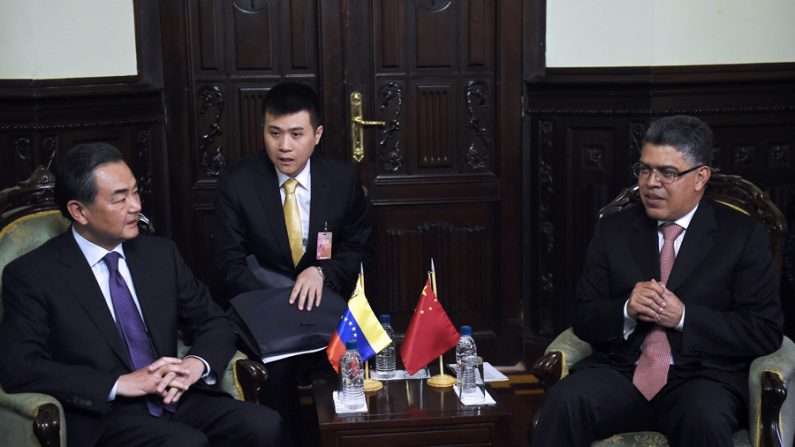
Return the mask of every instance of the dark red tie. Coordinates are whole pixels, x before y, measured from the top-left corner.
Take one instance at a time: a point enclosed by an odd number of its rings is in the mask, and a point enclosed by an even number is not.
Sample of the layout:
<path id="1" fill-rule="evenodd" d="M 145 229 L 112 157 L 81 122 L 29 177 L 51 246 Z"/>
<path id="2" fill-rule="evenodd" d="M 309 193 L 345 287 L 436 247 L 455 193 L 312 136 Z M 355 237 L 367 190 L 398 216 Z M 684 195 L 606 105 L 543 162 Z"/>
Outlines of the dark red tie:
<path id="1" fill-rule="evenodd" d="M 643 343 L 642 352 L 634 373 L 633 382 L 647 400 L 651 400 L 666 384 L 670 365 L 671 351 L 664 328 L 656 325 L 646 337 Z M 667 283 L 675 259 L 674 242 L 684 229 L 684 228 L 674 223 L 663 224 L 662 230 L 664 239 L 662 250 L 660 252 L 660 263 L 661 283 Z"/>

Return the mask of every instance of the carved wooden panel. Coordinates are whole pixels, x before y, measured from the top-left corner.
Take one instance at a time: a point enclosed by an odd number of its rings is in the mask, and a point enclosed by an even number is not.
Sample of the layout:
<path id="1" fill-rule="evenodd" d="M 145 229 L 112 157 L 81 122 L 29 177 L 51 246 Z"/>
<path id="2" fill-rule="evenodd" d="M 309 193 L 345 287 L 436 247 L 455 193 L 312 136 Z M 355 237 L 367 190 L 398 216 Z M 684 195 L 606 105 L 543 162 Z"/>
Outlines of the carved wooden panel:
<path id="1" fill-rule="evenodd" d="M 219 68 L 221 64 L 220 48 L 223 41 L 221 33 L 222 28 L 219 23 L 220 19 L 220 14 L 218 14 L 218 5 L 216 0 L 199 0 L 196 4 L 196 26 L 198 30 L 199 39 L 197 47 L 199 68 L 206 70 L 215 70 Z"/>
<path id="2" fill-rule="evenodd" d="M 258 88 L 241 88 L 238 93 L 239 103 L 239 117 L 238 121 L 239 127 L 240 143 L 238 146 L 239 151 L 230 155 L 234 159 L 242 158 L 248 155 L 264 150 L 262 122 L 262 103 L 269 88 L 256 87 Z"/>
<path id="3" fill-rule="evenodd" d="M 417 136 L 415 146 L 418 150 L 417 157 L 417 167 L 422 168 L 449 168 L 455 164 L 455 136 L 453 132 L 455 120 L 455 111 L 453 95 L 454 89 L 452 85 L 417 85 L 416 90 L 416 130 Z"/>
<path id="4" fill-rule="evenodd" d="M 375 291 L 368 296 L 375 309 L 387 309 L 392 314 L 393 324 L 401 333 L 407 327 L 433 258 L 437 274 L 437 288 L 441 303 L 455 325 L 470 324 L 477 330 L 483 331 L 494 326 L 494 306 L 490 304 L 495 284 L 493 271 L 490 267 L 496 265 L 494 210 L 492 206 L 473 203 L 467 203 L 457 206 L 393 206 L 377 209 L 377 220 L 390 223 L 376 237 L 377 270 L 380 278 L 388 278 L 388 281 L 379 281 Z"/>
<path id="5" fill-rule="evenodd" d="M 235 69 L 239 71 L 246 70 L 274 70 L 276 63 L 278 41 L 274 40 L 274 28 L 275 8 L 274 3 L 270 2 L 264 4 L 260 7 L 242 2 L 235 2 L 234 6 L 232 31 L 234 36 Z M 202 35 L 202 41 L 206 40 Z"/>

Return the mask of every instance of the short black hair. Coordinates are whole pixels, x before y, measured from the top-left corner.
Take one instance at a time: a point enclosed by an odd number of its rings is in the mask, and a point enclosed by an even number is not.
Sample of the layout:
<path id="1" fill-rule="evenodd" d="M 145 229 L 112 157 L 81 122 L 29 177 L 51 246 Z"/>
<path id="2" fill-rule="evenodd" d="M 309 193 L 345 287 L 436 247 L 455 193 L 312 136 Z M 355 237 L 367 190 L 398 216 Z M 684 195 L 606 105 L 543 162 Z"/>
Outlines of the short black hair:
<path id="1" fill-rule="evenodd" d="M 114 146 L 108 143 L 96 142 L 75 145 L 55 166 L 55 201 L 64 217 L 73 220 L 67 208 L 68 201 L 76 200 L 86 204 L 92 204 L 96 198 L 97 192 L 96 180 L 94 176 L 94 170 L 101 165 L 108 163 L 123 162 L 121 152 Z"/>
<path id="2" fill-rule="evenodd" d="M 676 115 L 659 119 L 653 122 L 647 130 L 641 145 L 650 144 L 673 147 L 681 152 L 686 160 L 694 164 L 711 165 L 713 150 L 713 134 L 709 126 L 701 120 L 692 116 Z"/>
<path id="3" fill-rule="evenodd" d="M 318 96 L 314 89 L 304 84 L 296 82 L 284 82 L 276 85 L 268 92 L 263 101 L 263 124 L 265 115 L 269 113 L 274 116 L 282 116 L 295 113 L 302 111 L 308 111 L 310 115 L 310 122 L 314 130 L 320 125 L 320 109 Z"/>

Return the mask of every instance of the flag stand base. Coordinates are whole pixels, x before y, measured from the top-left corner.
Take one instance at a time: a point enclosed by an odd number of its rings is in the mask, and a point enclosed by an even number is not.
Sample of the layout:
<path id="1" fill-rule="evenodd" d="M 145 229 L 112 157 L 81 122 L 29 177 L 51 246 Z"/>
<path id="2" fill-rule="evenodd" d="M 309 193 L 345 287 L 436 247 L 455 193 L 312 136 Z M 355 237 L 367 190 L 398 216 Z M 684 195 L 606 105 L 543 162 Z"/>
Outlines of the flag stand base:
<path id="1" fill-rule="evenodd" d="M 427 380 L 427 384 L 433 387 L 439 388 L 443 388 L 452 387 L 456 382 L 455 377 L 445 374 L 438 374 L 433 376 Z"/>
<path id="2" fill-rule="evenodd" d="M 373 379 L 367 378 L 364 382 L 364 391 L 367 392 L 372 392 L 377 391 L 383 388 L 383 383 L 380 381 Z"/>

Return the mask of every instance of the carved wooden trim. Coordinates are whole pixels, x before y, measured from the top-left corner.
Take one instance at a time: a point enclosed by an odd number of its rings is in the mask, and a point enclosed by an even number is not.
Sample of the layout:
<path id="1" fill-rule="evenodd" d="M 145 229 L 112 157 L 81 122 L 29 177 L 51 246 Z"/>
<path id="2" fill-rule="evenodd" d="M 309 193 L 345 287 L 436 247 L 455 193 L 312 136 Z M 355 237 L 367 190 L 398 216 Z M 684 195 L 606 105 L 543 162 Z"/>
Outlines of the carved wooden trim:
<path id="1" fill-rule="evenodd" d="M 554 125 L 552 121 L 540 120 L 538 124 L 539 151 L 538 156 L 538 205 L 539 241 L 538 245 L 539 275 L 540 306 L 541 314 L 539 331 L 541 335 L 554 336 L 554 326 L 548 304 L 553 302 L 555 298 L 553 266 L 555 242 L 555 232 L 553 218 L 553 208 L 555 192 L 552 164 L 554 153 L 553 141 Z"/>
<path id="2" fill-rule="evenodd" d="M 389 172 L 396 172 L 403 168 L 405 160 L 405 155 L 400 147 L 400 140 L 394 135 L 400 132 L 400 116 L 403 104 L 403 91 L 401 86 L 397 82 L 391 81 L 382 85 L 379 89 L 379 95 L 382 100 L 380 111 L 388 111 L 392 105 L 393 113 L 393 118 L 386 120 L 386 125 L 383 130 L 379 142 L 380 153 L 379 158 L 383 170 Z M 391 139 L 395 139 L 394 143 L 390 148 L 389 144 Z"/>
<path id="3" fill-rule="evenodd" d="M 440 11 L 445 9 L 452 4 L 452 0 L 416 0 L 417 4 L 422 7 L 428 10 L 433 11 Z"/>
<path id="4" fill-rule="evenodd" d="M 224 96 L 222 91 L 219 86 L 212 85 L 201 88 L 198 93 L 198 97 L 200 102 L 199 114 L 203 115 L 212 109 L 214 114 L 212 120 L 204 134 L 200 137 L 199 146 L 199 150 L 201 157 L 201 166 L 205 175 L 211 177 L 215 177 L 219 176 L 221 171 L 226 165 L 226 158 L 222 152 L 223 148 L 220 144 L 213 148 L 209 148 L 214 144 L 216 135 L 224 134 L 220 124 L 224 109 Z"/>
<path id="5" fill-rule="evenodd" d="M 235 0 L 234 3 L 235 6 L 242 11 L 251 13 L 258 12 L 268 7 L 270 0 Z"/>
<path id="6" fill-rule="evenodd" d="M 466 157 L 467 165 L 474 171 L 481 170 L 487 168 L 490 157 L 489 149 L 490 141 L 487 128 L 483 126 L 476 110 L 476 106 L 481 110 L 488 109 L 488 87 L 486 83 L 481 80 L 467 82 L 465 90 L 466 107 L 468 114 L 468 120 L 464 127 L 474 130 L 474 138 L 471 142 L 467 150 Z"/>
<path id="7" fill-rule="evenodd" d="M 0 131 L 16 132 L 23 131 L 46 131 L 77 130 L 91 128 L 124 127 L 131 126 L 137 126 L 149 124 L 156 124 L 162 121 L 158 118 L 150 118 L 146 119 L 130 119 L 102 121 L 87 121 L 76 123 L 20 123 L 0 124 Z"/>
<path id="8" fill-rule="evenodd" d="M 26 135 L 14 138 L 15 170 L 19 175 L 20 178 L 26 178 L 33 172 L 32 149 L 32 138 Z M 26 170 L 24 172 L 20 172 L 21 168 Z"/>
<path id="9" fill-rule="evenodd" d="M 149 162 L 151 149 L 151 129 L 139 129 L 136 134 L 136 146 L 137 166 L 145 172 L 139 173 L 138 180 L 139 195 L 148 197 L 152 192 L 152 182 L 151 163 Z"/>

